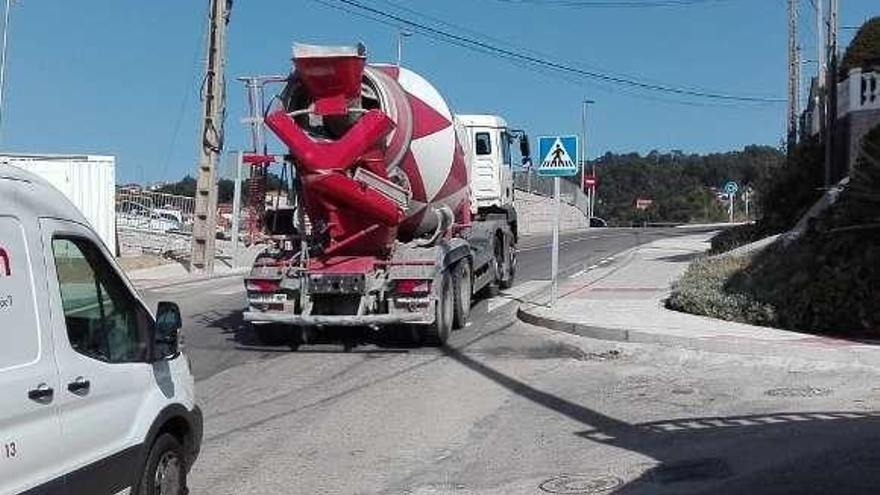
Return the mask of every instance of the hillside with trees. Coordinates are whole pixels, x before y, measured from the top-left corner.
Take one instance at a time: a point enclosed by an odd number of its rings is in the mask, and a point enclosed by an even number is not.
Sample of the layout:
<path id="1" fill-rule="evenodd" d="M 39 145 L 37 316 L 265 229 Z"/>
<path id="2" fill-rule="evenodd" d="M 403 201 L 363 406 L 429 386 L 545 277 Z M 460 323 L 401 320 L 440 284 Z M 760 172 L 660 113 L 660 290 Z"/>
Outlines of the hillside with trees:
<path id="1" fill-rule="evenodd" d="M 596 215 L 605 219 L 612 225 L 627 225 L 644 222 L 713 222 L 727 219 L 726 205 L 718 200 L 716 192 L 729 180 L 736 181 L 742 188 L 751 187 L 755 192 L 752 204 L 754 213 L 759 213 L 764 195 L 770 186 L 770 179 L 783 165 L 785 158 L 780 150 L 771 147 L 752 145 L 738 151 L 701 155 L 683 153 L 675 150 L 668 153 L 653 151 L 645 155 L 635 153 L 623 154 L 607 153 L 595 161 L 600 182 Z M 637 198 L 653 200 L 652 206 L 643 211 L 635 208 Z"/>

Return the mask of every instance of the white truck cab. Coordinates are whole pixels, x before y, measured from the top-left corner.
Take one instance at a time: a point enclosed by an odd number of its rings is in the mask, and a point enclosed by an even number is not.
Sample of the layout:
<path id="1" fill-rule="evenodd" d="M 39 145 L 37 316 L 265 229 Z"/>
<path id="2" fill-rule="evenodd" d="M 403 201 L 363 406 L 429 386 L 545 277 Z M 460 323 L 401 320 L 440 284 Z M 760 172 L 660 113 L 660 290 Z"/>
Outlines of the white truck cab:
<path id="1" fill-rule="evenodd" d="M 514 200 L 513 161 L 511 157 L 511 145 L 519 138 L 522 157 L 528 157 L 528 139 L 522 131 L 511 130 L 504 119 L 495 115 L 474 115 L 456 115 L 458 123 L 464 127 L 468 137 L 471 184 L 472 204 L 478 209 L 503 208 L 512 204 Z"/>
<path id="2" fill-rule="evenodd" d="M 179 333 L 182 323 L 178 306 L 160 302 L 156 317 L 146 307 L 96 233 L 68 199 L 43 180 L 16 167 L 0 164 L 0 333 L 3 339 L 0 361 L 0 494 L 186 494 L 186 474 L 197 456 L 202 436 L 202 415 L 195 402 L 194 383 L 187 360 L 179 348 Z"/>

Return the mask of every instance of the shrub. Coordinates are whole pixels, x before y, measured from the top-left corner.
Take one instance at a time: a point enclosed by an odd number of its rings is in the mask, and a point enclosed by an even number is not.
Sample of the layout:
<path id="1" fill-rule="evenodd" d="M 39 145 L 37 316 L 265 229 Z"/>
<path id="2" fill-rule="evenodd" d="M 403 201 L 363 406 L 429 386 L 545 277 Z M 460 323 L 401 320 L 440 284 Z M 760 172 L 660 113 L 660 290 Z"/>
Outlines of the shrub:
<path id="1" fill-rule="evenodd" d="M 709 254 L 719 254 L 756 241 L 764 237 L 763 231 L 757 224 L 746 224 L 728 228 L 715 235 L 711 240 L 711 246 Z"/>
<path id="2" fill-rule="evenodd" d="M 688 269 L 679 281 L 674 284 L 671 296 L 667 299 L 666 304 L 668 308 L 680 311 L 722 319 L 758 325 L 774 325 L 776 321 L 776 312 L 772 305 L 762 303 L 752 298 L 748 293 L 730 291 L 727 287 L 728 280 L 735 274 L 747 267 L 749 263 L 748 257 L 731 257 L 709 258 L 696 261 Z"/>

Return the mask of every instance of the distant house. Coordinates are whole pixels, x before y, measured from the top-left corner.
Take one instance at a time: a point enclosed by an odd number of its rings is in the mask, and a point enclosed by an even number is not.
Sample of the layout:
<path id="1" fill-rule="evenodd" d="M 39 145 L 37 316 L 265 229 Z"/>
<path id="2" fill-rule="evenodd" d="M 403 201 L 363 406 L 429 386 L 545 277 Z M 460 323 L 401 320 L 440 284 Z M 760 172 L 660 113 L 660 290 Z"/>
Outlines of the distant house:
<path id="1" fill-rule="evenodd" d="M 832 181 L 836 181 L 846 176 L 858 158 L 862 139 L 872 128 L 880 124 L 880 64 L 868 71 L 864 71 L 860 68 L 851 69 L 847 77 L 837 84 L 837 104 L 836 115 L 838 120 L 834 137 L 835 159 L 835 166 L 831 174 Z"/>

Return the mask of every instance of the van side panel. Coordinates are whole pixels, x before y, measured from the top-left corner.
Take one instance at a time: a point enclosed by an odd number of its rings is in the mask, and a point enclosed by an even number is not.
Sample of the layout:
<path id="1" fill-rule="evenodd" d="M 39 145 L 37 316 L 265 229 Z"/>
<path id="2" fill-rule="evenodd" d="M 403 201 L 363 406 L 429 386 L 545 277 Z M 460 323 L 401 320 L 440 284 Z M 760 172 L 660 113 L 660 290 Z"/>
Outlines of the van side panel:
<path id="1" fill-rule="evenodd" d="M 62 478 L 60 453 L 61 429 L 56 399 L 61 390 L 49 332 L 49 313 L 44 301 L 36 295 L 46 292 L 35 219 L 0 215 L 0 334 L 3 350 L 0 354 L 0 472 L 0 493 L 17 493 L 40 486 L 57 486 Z"/>

